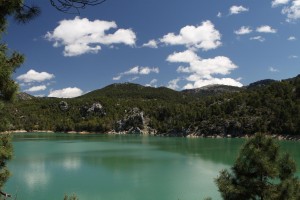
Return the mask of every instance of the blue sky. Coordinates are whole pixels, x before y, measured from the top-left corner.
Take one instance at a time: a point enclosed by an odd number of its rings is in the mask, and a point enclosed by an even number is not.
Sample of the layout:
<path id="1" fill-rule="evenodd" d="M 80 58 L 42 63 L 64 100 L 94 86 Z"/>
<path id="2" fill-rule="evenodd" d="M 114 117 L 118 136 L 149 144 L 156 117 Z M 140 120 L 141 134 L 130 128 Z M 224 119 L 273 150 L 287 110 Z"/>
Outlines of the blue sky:
<path id="1" fill-rule="evenodd" d="M 25 63 L 16 71 L 14 78 L 20 85 L 20 90 L 36 96 L 71 97 L 77 96 L 113 83 L 131 82 L 154 87 L 166 86 L 176 90 L 195 88 L 210 84 L 224 84 L 242 86 L 258 80 L 269 78 L 279 80 L 296 76 L 300 73 L 300 27 L 300 0 L 188 0 L 184 1 L 180 0 L 108 0 L 101 5 L 80 10 L 80 15 L 61 13 L 52 8 L 48 0 L 34 2 L 41 7 L 42 11 L 40 16 L 26 25 L 19 25 L 10 19 L 7 33 L 2 39 L 8 43 L 10 49 L 22 52 L 26 57 Z"/>

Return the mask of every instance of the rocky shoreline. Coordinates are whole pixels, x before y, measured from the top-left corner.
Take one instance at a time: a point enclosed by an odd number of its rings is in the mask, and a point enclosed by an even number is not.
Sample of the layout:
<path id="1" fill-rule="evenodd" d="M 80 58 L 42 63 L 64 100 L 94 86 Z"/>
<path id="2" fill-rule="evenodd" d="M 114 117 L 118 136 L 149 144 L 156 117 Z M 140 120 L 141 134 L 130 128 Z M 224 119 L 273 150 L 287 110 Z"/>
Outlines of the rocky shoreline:
<path id="1" fill-rule="evenodd" d="M 210 138 L 214 139 L 235 138 L 246 138 L 246 139 L 251 137 L 251 135 L 245 134 L 238 135 L 234 135 L 226 134 L 228 135 L 220 134 L 212 134 L 208 135 L 200 134 L 202 135 L 194 134 L 190 134 L 186 135 L 182 134 L 175 134 L 177 135 L 171 134 L 166 134 L 168 133 L 162 134 L 157 134 L 157 132 L 152 130 L 152 132 L 143 132 L 143 130 L 136 131 L 132 130 L 128 131 L 120 131 L 118 132 L 114 130 L 109 131 L 104 133 L 94 132 L 81 131 L 81 132 L 72 131 L 64 132 L 57 132 L 49 130 L 34 130 L 30 131 L 22 130 L 12 130 L 14 131 L 10 131 L 0 132 L 0 134 L 8 134 L 29 133 L 58 133 L 73 134 L 86 135 L 90 134 L 94 134 L 121 135 L 148 135 L 162 137 L 176 137 L 197 138 Z M 277 134 L 279 135 L 273 134 L 268 134 L 268 135 L 277 140 L 299 141 L 300 141 L 300 135 L 287 135 Z"/>

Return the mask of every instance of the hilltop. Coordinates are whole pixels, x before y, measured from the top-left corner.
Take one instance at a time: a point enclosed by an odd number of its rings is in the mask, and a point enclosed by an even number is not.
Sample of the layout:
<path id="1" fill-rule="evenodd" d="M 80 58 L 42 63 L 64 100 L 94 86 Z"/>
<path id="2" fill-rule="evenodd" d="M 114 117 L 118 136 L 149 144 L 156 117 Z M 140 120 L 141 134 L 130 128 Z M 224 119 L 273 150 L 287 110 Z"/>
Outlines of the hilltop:
<path id="1" fill-rule="evenodd" d="M 164 87 L 158 87 L 158 88 L 143 86 L 138 84 L 130 83 L 120 83 L 116 84 L 112 84 L 105 87 L 101 89 L 90 92 L 78 98 L 84 99 L 85 98 L 96 98 L 100 97 L 115 98 L 115 99 L 119 98 L 123 98 L 148 99 L 152 99 L 171 100 L 180 99 L 184 96 L 178 92 L 171 89 Z"/>
<path id="2" fill-rule="evenodd" d="M 194 89 L 190 89 L 184 90 L 181 92 L 184 93 L 196 96 L 209 96 L 221 94 L 226 93 L 230 93 L 239 92 L 243 90 L 244 88 L 232 86 L 224 85 L 212 84 L 214 85 L 209 85 Z"/>

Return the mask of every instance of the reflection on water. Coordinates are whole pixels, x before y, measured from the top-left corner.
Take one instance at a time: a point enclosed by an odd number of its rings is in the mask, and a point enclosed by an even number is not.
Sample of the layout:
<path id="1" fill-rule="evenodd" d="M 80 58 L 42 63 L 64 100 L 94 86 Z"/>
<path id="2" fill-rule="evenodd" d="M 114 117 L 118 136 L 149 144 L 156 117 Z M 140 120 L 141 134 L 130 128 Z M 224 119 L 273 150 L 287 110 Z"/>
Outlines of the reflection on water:
<path id="1" fill-rule="evenodd" d="M 221 169 L 228 168 L 233 162 L 243 140 L 235 139 L 203 139 L 169 138 L 134 136 L 116 136 L 94 135 L 83 136 L 75 135 L 70 136 L 61 134 L 30 135 L 26 134 L 15 138 L 14 142 L 15 154 L 14 159 L 10 162 L 9 167 L 13 174 L 7 185 L 6 191 L 18 195 L 18 199 L 62 199 L 65 194 L 71 194 L 75 192 L 81 200 L 92 199 L 114 200 L 118 199 L 129 200 L 138 200 L 142 199 L 151 200 L 155 199 L 174 200 L 180 199 L 191 200 L 202 199 L 209 196 L 220 200 L 214 181 Z M 293 143 L 288 143 L 287 147 L 292 149 L 292 153 L 299 152 Z"/>
<path id="2" fill-rule="evenodd" d="M 81 165 L 81 161 L 80 157 L 74 156 L 70 155 L 72 156 L 69 156 L 65 157 L 65 158 L 62 162 L 63 167 L 67 170 L 74 170 L 79 169 Z"/>
<path id="3" fill-rule="evenodd" d="M 32 161 L 34 162 L 30 162 L 24 173 L 20 175 L 25 177 L 24 178 L 24 179 L 29 190 L 33 190 L 35 188 L 40 185 L 47 185 L 51 177 L 50 178 L 50 174 L 46 169 L 45 162 L 43 161 Z"/>

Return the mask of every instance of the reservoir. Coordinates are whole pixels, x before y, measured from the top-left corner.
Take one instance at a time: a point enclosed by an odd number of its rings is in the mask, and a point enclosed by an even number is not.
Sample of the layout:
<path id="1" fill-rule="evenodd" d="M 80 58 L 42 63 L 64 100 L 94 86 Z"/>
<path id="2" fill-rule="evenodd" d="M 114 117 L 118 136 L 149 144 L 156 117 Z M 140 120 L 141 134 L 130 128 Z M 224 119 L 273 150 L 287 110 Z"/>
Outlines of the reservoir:
<path id="1" fill-rule="evenodd" d="M 80 200 L 163 200 L 201 200 L 208 196 L 214 199 L 221 199 L 214 181 L 220 170 L 230 168 L 234 162 L 244 139 L 217 139 L 195 138 L 177 138 L 125 135 L 86 135 L 47 133 L 28 133 L 15 135 L 13 140 L 14 152 L 14 157 L 9 163 L 9 168 L 12 174 L 5 188 L 5 192 L 12 194 L 19 200 L 46 200 L 63 199 L 64 195 L 76 194 Z M 289 152 L 296 161 L 298 169 L 297 173 L 299 177 L 300 157 L 300 149 L 299 142 L 289 141 L 280 141 L 281 151 Z"/>

